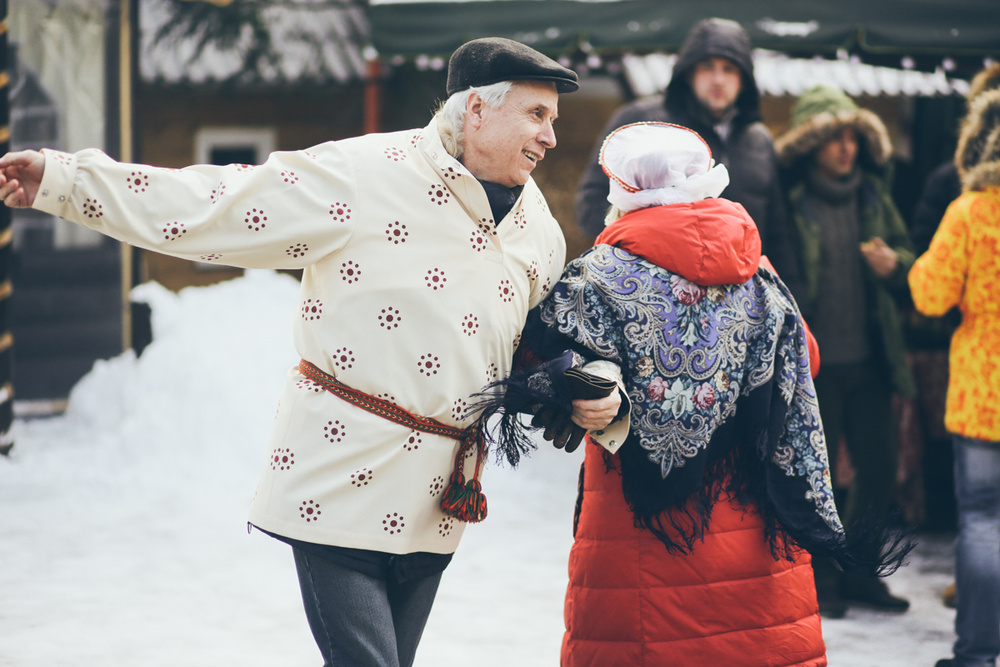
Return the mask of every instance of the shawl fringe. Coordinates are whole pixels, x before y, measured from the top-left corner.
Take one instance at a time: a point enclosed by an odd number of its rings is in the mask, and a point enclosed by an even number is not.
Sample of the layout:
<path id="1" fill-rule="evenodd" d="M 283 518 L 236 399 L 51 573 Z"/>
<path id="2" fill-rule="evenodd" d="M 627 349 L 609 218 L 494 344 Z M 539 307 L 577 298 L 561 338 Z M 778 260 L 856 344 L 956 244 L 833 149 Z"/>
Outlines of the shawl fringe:
<path id="1" fill-rule="evenodd" d="M 495 454 L 498 463 L 506 462 L 515 469 L 522 457 L 537 449 L 536 439 L 531 435 L 541 431 L 559 433 L 571 427 L 572 403 L 573 397 L 564 374 L 567 369 L 580 367 L 585 359 L 577 353 L 566 350 L 561 356 L 539 366 L 514 371 L 505 379 L 490 384 L 481 392 L 472 397 L 471 408 L 480 412 L 481 430 L 486 441 Z M 529 423 L 524 422 L 527 414 L 533 416 Z"/>

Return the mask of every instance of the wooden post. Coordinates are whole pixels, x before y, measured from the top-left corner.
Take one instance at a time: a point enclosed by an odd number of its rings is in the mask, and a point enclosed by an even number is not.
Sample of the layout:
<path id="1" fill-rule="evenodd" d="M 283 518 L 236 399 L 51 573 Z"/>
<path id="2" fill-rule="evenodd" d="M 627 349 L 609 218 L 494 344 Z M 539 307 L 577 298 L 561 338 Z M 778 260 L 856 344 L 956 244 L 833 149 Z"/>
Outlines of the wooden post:
<path id="1" fill-rule="evenodd" d="M 11 331 L 10 299 L 12 292 L 12 219 L 10 209 L 0 204 L 0 455 L 8 455 L 14 443 L 12 434 L 14 394 L 13 381 L 13 336 Z M 8 52 L 7 0 L 0 0 L 0 155 L 7 153 L 10 149 L 9 103 L 10 83 Z"/>
<path id="2" fill-rule="evenodd" d="M 367 60 L 364 96 L 364 134 L 379 132 L 381 128 L 381 65 L 377 57 L 372 57 Z"/>
<path id="3" fill-rule="evenodd" d="M 135 53 L 134 46 L 136 37 L 138 3 L 133 0 L 120 0 L 118 42 L 118 82 L 119 150 L 118 160 L 122 162 L 131 162 L 135 159 L 133 153 L 133 66 Z M 134 261 L 136 257 L 135 249 L 130 244 L 120 243 L 121 282 L 122 345 L 124 350 L 131 349 L 133 341 L 133 324 L 131 298 L 131 290 L 134 284 L 133 275 L 135 271 Z"/>

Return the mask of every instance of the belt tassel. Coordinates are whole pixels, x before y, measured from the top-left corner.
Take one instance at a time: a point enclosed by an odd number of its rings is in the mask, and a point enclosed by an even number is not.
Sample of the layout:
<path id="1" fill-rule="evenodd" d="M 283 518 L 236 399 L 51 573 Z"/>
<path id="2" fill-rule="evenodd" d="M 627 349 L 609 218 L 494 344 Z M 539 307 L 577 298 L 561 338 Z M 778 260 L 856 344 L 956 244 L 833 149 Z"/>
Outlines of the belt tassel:
<path id="1" fill-rule="evenodd" d="M 442 511 L 446 514 L 467 523 L 476 523 L 481 521 L 487 516 L 487 501 L 478 478 L 482 461 L 484 444 L 477 430 L 469 436 L 464 437 L 455 461 L 454 469 L 444 493 L 440 504 Z M 477 451 L 477 461 L 473 479 L 466 481 L 463 471 L 463 461 L 467 454 L 474 446 Z"/>
<path id="2" fill-rule="evenodd" d="M 301 360 L 298 369 L 302 375 L 312 380 L 342 399 L 371 413 L 412 429 L 453 438 L 462 441 L 456 456 L 454 470 L 440 502 L 441 510 L 447 515 L 467 523 L 478 523 L 487 517 L 487 502 L 479 480 L 486 446 L 478 423 L 465 429 L 447 425 L 428 417 L 417 416 L 392 403 L 369 395 L 349 387 L 306 360 Z M 474 477 L 467 481 L 462 471 L 464 460 L 474 448 L 477 456 Z"/>

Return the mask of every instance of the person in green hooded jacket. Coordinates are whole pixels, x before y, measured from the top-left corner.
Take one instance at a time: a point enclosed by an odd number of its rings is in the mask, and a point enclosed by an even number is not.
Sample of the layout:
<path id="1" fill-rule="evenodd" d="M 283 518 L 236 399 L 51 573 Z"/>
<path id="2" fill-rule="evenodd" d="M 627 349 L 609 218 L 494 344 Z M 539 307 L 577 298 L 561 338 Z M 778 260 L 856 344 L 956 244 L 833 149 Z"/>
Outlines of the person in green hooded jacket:
<path id="1" fill-rule="evenodd" d="M 814 381 L 829 448 L 832 470 L 836 469 L 838 443 L 843 435 L 856 474 L 842 515 L 849 530 L 861 520 L 883 522 L 889 517 L 898 464 L 898 450 L 892 413 L 892 395 L 911 396 L 915 386 L 907 361 L 898 299 L 906 299 L 907 274 L 915 259 L 905 223 L 891 199 L 889 177 L 891 145 L 886 127 L 874 113 L 861 108 L 840 89 L 821 84 L 803 93 L 792 109 L 791 128 L 775 141 L 793 223 L 802 284 L 796 299 L 817 340 L 823 356 L 823 368 Z M 814 563 L 821 614 L 831 618 L 843 617 L 849 605 L 857 603 L 885 610 L 906 611 L 909 601 L 891 594 L 882 579 L 847 577 L 821 562 Z"/>

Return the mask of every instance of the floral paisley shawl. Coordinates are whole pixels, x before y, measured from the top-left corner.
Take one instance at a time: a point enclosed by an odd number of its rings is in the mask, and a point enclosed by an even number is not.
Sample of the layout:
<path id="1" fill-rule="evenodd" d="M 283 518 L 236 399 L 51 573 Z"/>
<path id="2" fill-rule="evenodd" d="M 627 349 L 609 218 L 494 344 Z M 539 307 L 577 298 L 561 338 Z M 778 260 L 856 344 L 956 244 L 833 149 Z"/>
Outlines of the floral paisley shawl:
<path id="1" fill-rule="evenodd" d="M 624 489 L 639 525 L 652 529 L 669 548 L 685 549 L 666 538 L 654 515 L 669 507 L 677 508 L 707 491 L 706 474 L 718 467 L 718 482 L 728 478 L 739 498 L 754 500 L 770 526 L 769 535 L 774 547 L 776 528 L 808 551 L 834 556 L 850 569 L 872 569 L 877 545 L 866 545 L 866 554 L 850 554 L 833 496 L 825 439 L 809 368 L 805 334 L 795 304 L 786 287 L 773 273 L 762 267 L 744 284 L 703 287 L 618 247 L 601 244 L 570 263 L 538 313 L 544 323 L 594 355 L 620 364 L 632 406 L 630 439 L 620 451 Z M 683 536 L 689 549 L 708 522 L 712 498 L 700 497 L 700 516 L 687 524 L 693 531 Z"/>

